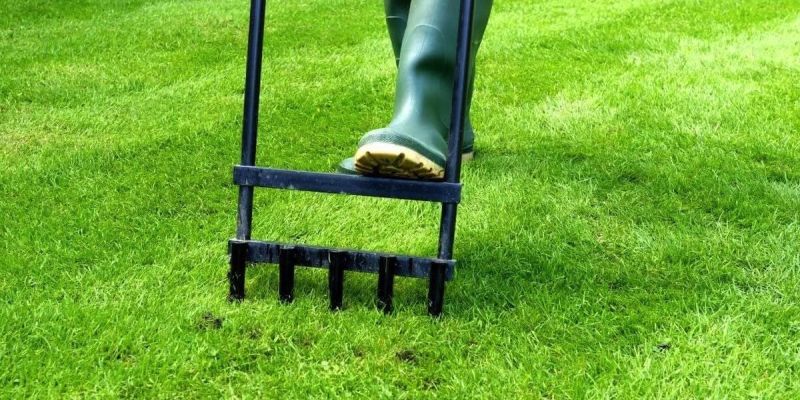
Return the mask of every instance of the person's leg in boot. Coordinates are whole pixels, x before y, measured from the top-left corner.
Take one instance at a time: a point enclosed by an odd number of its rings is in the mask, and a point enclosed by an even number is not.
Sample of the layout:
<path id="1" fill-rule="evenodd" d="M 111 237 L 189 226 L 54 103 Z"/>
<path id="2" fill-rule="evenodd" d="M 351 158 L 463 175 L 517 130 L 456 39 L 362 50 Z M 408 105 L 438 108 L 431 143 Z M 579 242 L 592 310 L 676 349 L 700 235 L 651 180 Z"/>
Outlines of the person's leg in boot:
<path id="1" fill-rule="evenodd" d="M 384 0 L 384 4 L 387 27 L 395 59 L 396 65 L 399 65 L 401 49 L 410 10 L 411 0 Z M 338 172 L 348 174 L 358 174 L 355 165 L 354 158 L 350 157 L 342 161 L 338 167 Z"/>
<path id="2" fill-rule="evenodd" d="M 449 127 L 456 50 L 457 18 L 458 0 L 412 0 L 405 28 L 405 33 L 401 44 L 397 40 L 397 33 L 403 26 L 403 2 L 386 0 L 387 20 L 396 56 L 399 50 L 398 75 L 394 117 L 388 127 L 370 132 L 361 139 L 354 163 L 351 158 L 340 164 L 340 170 L 344 172 L 354 167 L 361 174 L 407 178 L 438 179 L 443 178 L 447 138 Z M 473 62 L 485 29 L 492 4 L 492 0 L 477 0 L 473 37 Z M 474 136 L 469 123 L 465 131 L 464 152 L 471 154 Z"/>

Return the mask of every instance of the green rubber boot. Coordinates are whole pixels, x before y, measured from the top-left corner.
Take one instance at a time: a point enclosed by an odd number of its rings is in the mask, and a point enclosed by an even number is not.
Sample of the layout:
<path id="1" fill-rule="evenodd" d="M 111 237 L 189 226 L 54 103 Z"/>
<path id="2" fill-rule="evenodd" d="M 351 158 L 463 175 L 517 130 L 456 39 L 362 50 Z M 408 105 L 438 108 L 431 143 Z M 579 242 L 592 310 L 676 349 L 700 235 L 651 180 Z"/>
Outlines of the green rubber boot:
<path id="1" fill-rule="evenodd" d="M 339 172 L 350 173 L 354 170 L 362 174 L 406 178 L 429 179 L 443 179 L 451 107 L 457 26 L 457 19 L 453 10 L 458 8 L 459 0 L 414 0 L 410 2 L 406 0 L 385 0 L 387 22 L 399 68 L 394 116 L 388 127 L 370 132 L 361 139 L 356 157 L 344 160 L 339 166 Z M 473 62 L 484 33 L 492 4 L 492 0 L 477 0 L 473 36 Z M 474 136 L 469 120 L 465 131 L 464 150 L 466 159 L 471 158 Z M 470 82 L 474 79 L 474 68 L 471 68 Z M 401 30 L 404 35 L 401 43 L 399 39 Z M 471 83 L 469 97 L 473 92 Z"/>
<path id="2" fill-rule="evenodd" d="M 396 65 L 399 65 L 403 39 L 406 29 L 411 4 L 411 0 L 384 0 L 386 20 L 389 34 L 395 58 Z M 474 131 L 471 122 L 468 104 L 463 145 L 463 152 L 468 158 L 472 157 L 474 138 Z M 474 70 L 471 70 L 470 83 L 470 89 L 472 89 L 472 83 L 474 79 Z M 482 38 L 478 38 L 475 45 L 478 46 Z M 480 33 L 481 37 L 485 28 L 485 23 Z M 353 168 L 352 172 L 357 173 Z"/>

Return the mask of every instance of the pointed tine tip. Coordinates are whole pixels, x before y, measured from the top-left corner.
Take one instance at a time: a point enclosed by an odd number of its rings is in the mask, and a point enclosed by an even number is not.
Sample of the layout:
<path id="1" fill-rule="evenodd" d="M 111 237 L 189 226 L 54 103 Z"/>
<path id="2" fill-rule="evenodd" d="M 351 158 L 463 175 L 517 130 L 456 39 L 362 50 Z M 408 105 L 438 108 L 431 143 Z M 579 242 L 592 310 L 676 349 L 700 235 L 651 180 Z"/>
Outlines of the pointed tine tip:
<path id="1" fill-rule="evenodd" d="M 437 261 L 432 263 L 431 265 L 429 281 L 428 306 L 428 311 L 431 316 L 436 317 L 441 316 L 443 309 L 445 286 L 445 276 L 447 268 L 447 263 Z"/>

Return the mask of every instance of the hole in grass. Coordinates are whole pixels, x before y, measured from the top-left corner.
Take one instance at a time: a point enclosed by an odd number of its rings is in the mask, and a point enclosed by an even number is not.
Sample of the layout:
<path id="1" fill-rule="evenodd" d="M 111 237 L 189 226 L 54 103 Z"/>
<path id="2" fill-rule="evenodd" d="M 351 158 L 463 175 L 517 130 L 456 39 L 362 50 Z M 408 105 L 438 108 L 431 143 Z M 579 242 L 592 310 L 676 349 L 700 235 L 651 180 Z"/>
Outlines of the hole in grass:
<path id="1" fill-rule="evenodd" d="M 656 346 L 656 351 L 659 352 L 665 352 L 671 349 L 671 344 L 666 342 L 662 343 L 661 343 Z"/>
<path id="2" fill-rule="evenodd" d="M 443 383 L 441 378 L 435 377 L 427 377 L 422 383 L 422 387 L 426 390 L 433 391 L 437 390 L 442 383 Z"/>
<path id="3" fill-rule="evenodd" d="M 196 326 L 199 331 L 216 330 L 221 329 L 223 322 L 224 318 L 214 315 L 212 312 L 208 311 L 204 312 Z"/>
<path id="4" fill-rule="evenodd" d="M 247 337 L 252 340 L 259 340 L 262 336 L 262 332 L 260 328 L 251 328 L 247 333 Z"/>
<path id="5" fill-rule="evenodd" d="M 415 352 L 413 350 L 407 349 L 403 349 L 405 350 L 398 351 L 396 354 L 396 358 L 401 361 L 407 363 L 412 364 L 416 364 L 417 360 L 417 356 Z"/>

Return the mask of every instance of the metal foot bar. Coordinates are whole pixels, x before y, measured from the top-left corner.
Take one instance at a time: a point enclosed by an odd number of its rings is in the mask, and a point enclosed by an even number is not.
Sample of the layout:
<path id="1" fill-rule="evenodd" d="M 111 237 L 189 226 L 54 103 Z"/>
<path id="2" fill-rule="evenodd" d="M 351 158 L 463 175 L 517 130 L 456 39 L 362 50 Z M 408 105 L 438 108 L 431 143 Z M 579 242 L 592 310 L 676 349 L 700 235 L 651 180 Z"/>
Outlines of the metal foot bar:
<path id="1" fill-rule="evenodd" d="M 461 184 L 455 183 L 405 180 L 368 177 L 352 175 L 283 170 L 277 169 L 246 166 L 235 166 L 234 171 L 234 183 L 239 185 L 318 192 L 413 200 L 446 203 L 459 203 L 461 198 Z"/>

